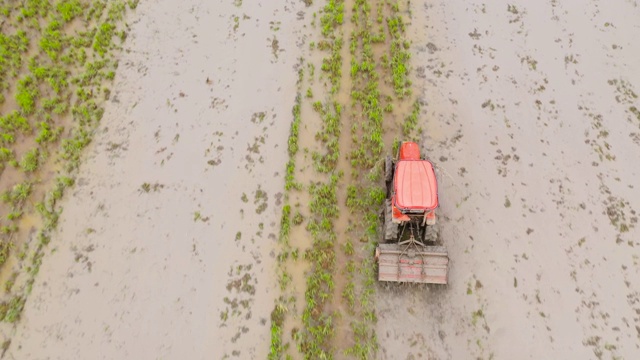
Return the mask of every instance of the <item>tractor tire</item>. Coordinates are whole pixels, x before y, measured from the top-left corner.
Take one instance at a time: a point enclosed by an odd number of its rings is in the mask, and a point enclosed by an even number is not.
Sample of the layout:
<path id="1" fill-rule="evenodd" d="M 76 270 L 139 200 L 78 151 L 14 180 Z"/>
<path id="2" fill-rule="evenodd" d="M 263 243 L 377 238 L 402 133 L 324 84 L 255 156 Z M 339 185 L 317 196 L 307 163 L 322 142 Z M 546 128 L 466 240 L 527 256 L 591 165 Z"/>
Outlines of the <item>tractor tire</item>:
<path id="1" fill-rule="evenodd" d="M 426 226 L 425 231 L 424 241 L 427 243 L 431 244 L 435 244 L 438 242 L 439 232 L 437 226 L 438 225 L 429 225 L 431 226 Z"/>
<path id="2" fill-rule="evenodd" d="M 384 242 L 393 242 L 397 241 L 398 233 L 398 224 L 392 221 L 392 213 L 391 202 L 388 198 L 385 202 L 384 224 L 383 228 L 384 232 Z"/>
<path id="3" fill-rule="evenodd" d="M 388 184 L 392 181 L 393 177 L 394 166 L 391 156 L 387 155 L 385 159 L 385 182 Z"/>

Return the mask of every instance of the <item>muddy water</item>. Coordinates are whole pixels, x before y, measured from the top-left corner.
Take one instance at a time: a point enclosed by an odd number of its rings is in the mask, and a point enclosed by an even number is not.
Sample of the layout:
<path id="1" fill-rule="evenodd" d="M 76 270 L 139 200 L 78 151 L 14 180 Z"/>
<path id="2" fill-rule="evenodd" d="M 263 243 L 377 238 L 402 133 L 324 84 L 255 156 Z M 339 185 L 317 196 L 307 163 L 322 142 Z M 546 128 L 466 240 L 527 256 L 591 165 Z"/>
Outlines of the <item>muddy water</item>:
<path id="1" fill-rule="evenodd" d="M 587 1 L 578 5 L 551 1 L 534 4 L 529 2 L 431 1 L 412 4 L 416 82 L 427 106 L 423 112 L 423 143 L 440 169 L 440 232 L 451 259 L 449 287 L 410 287 L 380 286 L 378 294 L 378 332 L 382 358 L 484 359 L 563 358 L 635 358 L 640 351 L 637 282 L 630 280 L 640 274 L 637 220 L 640 195 L 636 185 L 638 156 L 638 120 L 629 108 L 639 103 L 629 92 L 638 93 L 640 85 L 637 68 L 640 50 L 631 37 L 638 29 L 639 8 L 632 2 Z"/>
<path id="2" fill-rule="evenodd" d="M 265 358 L 269 342 L 269 315 L 278 294 L 273 274 L 286 159 L 286 145 L 295 93 L 295 66 L 305 14 L 303 3 L 256 3 L 224 1 L 142 1 L 129 21 L 131 27 L 106 112 L 71 195 L 66 197 L 58 232 L 51 242 L 6 357 L 19 359 L 162 358 Z"/>

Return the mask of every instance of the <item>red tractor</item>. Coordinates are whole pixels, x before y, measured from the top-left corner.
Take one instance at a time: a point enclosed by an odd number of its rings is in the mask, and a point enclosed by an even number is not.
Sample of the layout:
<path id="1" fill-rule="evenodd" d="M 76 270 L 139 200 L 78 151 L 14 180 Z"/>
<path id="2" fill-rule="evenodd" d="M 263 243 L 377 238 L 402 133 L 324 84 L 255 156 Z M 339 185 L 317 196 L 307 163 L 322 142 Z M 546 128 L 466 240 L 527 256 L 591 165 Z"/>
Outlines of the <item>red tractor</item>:
<path id="1" fill-rule="evenodd" d="M 397 162 L 388 156 L 385 162 L 385 177 L 387 188 L 387 196 L 384 213 L 383 240 L 376 249 L 376 257 L 379 267 L 379 281 L 448 284 L 448 254 L 444 247 L 436 245 L 438 241 L 438 233 L 436 225 L 436 209 L 438 205 L 437 181 L 433 165 L 430 161 L 421 158 L 419 147 L 415 142 L 403 142 L 400 147 Z"/>

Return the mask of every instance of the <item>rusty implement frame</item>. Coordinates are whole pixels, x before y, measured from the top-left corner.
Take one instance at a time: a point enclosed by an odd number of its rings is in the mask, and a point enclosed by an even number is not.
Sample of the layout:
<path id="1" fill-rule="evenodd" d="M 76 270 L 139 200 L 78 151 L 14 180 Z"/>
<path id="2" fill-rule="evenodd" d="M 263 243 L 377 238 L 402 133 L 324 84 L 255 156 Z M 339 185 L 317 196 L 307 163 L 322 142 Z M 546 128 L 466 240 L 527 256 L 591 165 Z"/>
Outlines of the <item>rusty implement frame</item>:
<path id="1" fill-rule="evenodd" d="M 448 254 L 445 247 L 439 246 L 426 246 L 414 240 L 393 244 L 379 244 L 376 250 L 376 258 L 378 262 L 379 270 L 378 280 L 395 282 L 416 283 L 448 284 L 448 267 L 449 261 Z"/>

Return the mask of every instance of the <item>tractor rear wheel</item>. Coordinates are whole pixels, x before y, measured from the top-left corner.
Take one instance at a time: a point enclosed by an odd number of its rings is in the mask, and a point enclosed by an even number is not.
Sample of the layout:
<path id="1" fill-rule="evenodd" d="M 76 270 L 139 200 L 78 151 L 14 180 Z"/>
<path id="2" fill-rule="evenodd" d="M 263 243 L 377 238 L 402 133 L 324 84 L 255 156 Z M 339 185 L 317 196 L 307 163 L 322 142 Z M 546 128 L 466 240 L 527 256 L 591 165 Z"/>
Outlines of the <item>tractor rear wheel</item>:
<path id="1" fill-rule="evenodd" d="M 385 182 L 388 184 L 392 181 L 393 177 L 393 161 L 391 157 L 392 156 L 387 155 L 385 159 Z"/>
<path id="2" fill-rule="evenodd" d="M 427 244 L 428 243 L 436 244 L 438 240 L 438 230 L 436 225 L 429 225 L 425 227 L 425 231 L 424 240 Z"/>
<path id="3" fill-rule="evenodd" d="M 384 227 L 384 242 L 396 242 L 398 235 L 398 224 L 392 221 L 392 211 L 391 202 L 389 199 L 385 199 Z"/>

